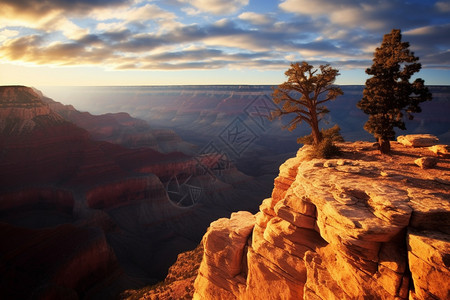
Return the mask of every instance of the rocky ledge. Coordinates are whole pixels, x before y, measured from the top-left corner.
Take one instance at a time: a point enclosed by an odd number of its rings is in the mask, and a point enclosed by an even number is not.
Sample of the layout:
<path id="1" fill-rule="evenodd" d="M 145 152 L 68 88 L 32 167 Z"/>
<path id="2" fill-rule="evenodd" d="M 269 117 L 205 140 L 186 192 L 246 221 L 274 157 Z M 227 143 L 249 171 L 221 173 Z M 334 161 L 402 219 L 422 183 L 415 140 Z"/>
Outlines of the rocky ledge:
<path id="1" fill-rule="evenodd" d="M 233 213 L 229 219 L 224 218 L 213 222 L 203 238 L 204 254 L 195 283 L 194 299 L 400 299 L 450 299 L 450 159 L 439 158 L 435 167 L 430 169 L 423 169 L 413 163 L 417 158 L 434 155 L 428 148 L 412 148 L 393 142 L 391 156 L 380 156 L 370 143 L 359 142 L 342 144 L 343 155 L 337 159 L 305 159 L 309 150 L 305 147 L 298 151 L 297 156 L 286 161 L 280 168 L 271 198 L 265 199 L 256 215 L 245 212 Z"/>

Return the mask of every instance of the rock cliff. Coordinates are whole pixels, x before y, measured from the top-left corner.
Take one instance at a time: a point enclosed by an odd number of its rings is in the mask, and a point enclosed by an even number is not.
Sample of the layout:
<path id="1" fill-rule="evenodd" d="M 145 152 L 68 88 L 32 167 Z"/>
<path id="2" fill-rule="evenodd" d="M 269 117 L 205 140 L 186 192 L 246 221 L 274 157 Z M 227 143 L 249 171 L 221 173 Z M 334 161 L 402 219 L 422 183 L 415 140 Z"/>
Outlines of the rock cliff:
<path id="1" fill-rule="evenodd" d="M 449 181 L 450 159 L 440 159 L 435 168 L 424 170 L 413 164 L 415 158 L 433 154 L 430 150 L 423 148 L 408 148 L 398 143 L 393 143 L 393 156 L 376 155 L 370 143 L 359 142 L 351 144 L 342 144 L 343 154 L 341 158 L 326 160 L 319 159 L 307 160 L 308 147 L 300 149 L 296 157 L 289 159 L 281 166 L 279 175 L 275 180 L 272 197 L 263 201 L 256 216 L 242 211 L 213 222 L 203 238 L 204 254 L 195 283 L 194 299 L 409 299 L 450 299 L 450 200 Z"/>
<path id="2" fill-rule="evenodd" d="M 39 91 L 35 89 L 33 91 L 38 95 L 43 102 L 49 106 L 50 110 L 55 112 L 67 121 L 75 125 L 88 131 L 92 139 L 99 141 L 104 141 L 124 146 L 128 148 L 138 148 L 147 147 L 162 153 L 177 152 L 189 153 L 193 152 L 193 145 L 185 142 L 172 130 L 168 129 L 155 129 L 150 127 L 145 121 L 131 117 L 128 113 L 121 112 L 117 113 L 109 113 L 98 115 L 94 115 L 88 112 L 82 112 L 77 110 L 71 105 L 64 105 L 45 96 Z"/>

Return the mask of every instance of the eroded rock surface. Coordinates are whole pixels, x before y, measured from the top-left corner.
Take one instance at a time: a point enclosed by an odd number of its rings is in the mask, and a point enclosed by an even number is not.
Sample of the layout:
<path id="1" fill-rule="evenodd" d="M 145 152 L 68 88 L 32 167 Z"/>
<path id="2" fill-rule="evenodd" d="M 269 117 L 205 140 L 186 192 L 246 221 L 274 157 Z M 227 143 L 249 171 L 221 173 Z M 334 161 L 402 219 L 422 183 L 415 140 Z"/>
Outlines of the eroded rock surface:
<path id="1" fill-rule="evenodd" d="M 427 147 L 435 145 L 439 142 L 439 140 L 436 136 L 429 134 L 412 134 L 410 135 L 402 135 L 397 137 L 397 141 L 402 144 L 406 146 L 417 147 Z"/>
<path id="2" fill-rule="evenodd" d="M 417 159 L 414 161 L 416 165 L 417 165 L 423 169 L 426 169 L 435 167 L 437 163 L 438 162 L 436 158 L 432 157 L 424 157 Z"/>
<path id="3" fill-rule="evenodd" d="M 434 153 L 437 156 L 448 158 L 450 158 L 450 146 L 448 145 L 435 145 L 428 148 L 428 149 Z"/>
<path id="4" fill-rule="evenodd" d="M 413 164 L 410 157 L 420 157 L 420 150 L 393 143 L 394 155 L 389 157 L 367 153 L 360 149 L 370 149 L 369 143 L 342 144 L 344 154 L 342 158 L 326 160 L 315 159 L 308 161 L 303 158 L 307 148 L 300 149 L 296 157 L 289 159 L 280 168 L 280 175 L 275 181 L 272 197 L 263 201 L 253 223 L 252 216 L 242 212 L 232 215 L 231 219 L 222 219 L 212 224 L 204 238 L 205 253 L 195 285 L 194 299 L 263 299 L 296 299 L 450 299 L 450 293 L 450 192 L 448 186 L 433 179 L 438 177 L 449 181 L 450 161 L 444 159 L 436 169 L 423 170 Z"/>

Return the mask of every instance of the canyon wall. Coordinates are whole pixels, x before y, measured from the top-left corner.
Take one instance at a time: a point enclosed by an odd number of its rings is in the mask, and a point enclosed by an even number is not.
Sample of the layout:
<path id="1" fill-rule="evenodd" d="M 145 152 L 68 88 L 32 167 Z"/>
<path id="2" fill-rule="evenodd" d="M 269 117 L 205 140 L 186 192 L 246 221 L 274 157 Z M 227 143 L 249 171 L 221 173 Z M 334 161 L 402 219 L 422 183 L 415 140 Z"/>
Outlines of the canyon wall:
<path id="1" fill-rule="evenodd" d="M 0 91 L 0 251 L 0 277 L 8 280 L 0 283 L 0 297 L 12 298 L 71 298 L 112 299 L 125 289 L 154 284 L 163 278 L 179 253 L 196 247 L 211 221 L 230 214 L 233 209 L 257 211 L 260 199 L 270 194 L 271 185 L 244 174 L 230 164 L 222 167 L 220 163 L 221 155 L 204 151 L 195 156 L 179 152 L 162 153 L 150 147 L 140 147 L 151 141 L 145 138 L 149 132 L 157 141 L 158 147 L 167 150 L 184 143 L 169 130 L 153 130 L 143 122 L 121 113 L 96 116 L 80 112 L 47 99 L 31 88 L 20 86 L 1 86 Z M 92 139 L 96 132 L 110 139 L 130 137 L 140 142 L 129 148 L 116 144 Z M 71 123 L 68 117 L 73 117 L 76 124 Z M 83 124 L 86 128 L 79 128 L 78 123 Z"/>
<path id="2" fill-rule="evenodd" d="M 203 238 L 204 254 L 195 283 L 194 299 L 427 299 L 450 299 L 450 191 L 449 159 L 440 159 L 437 167 L 424 171 L 410 162 L 416 157 L 432 154 L 429 150 L 408 148 L 397 143 L 393 143 L 394 156 L 376 156 L 370 143 L 360 143 L 342 144 L 343 154 L 339 159 L 306 159 L 310 150 L 306 147 L 299 150 L 296 157 L 289 159 L 281 166 L 279 175 L 275 180 L 272 197 L 263 201 L 256 215 L 242 211 L 213 222 Z"/>

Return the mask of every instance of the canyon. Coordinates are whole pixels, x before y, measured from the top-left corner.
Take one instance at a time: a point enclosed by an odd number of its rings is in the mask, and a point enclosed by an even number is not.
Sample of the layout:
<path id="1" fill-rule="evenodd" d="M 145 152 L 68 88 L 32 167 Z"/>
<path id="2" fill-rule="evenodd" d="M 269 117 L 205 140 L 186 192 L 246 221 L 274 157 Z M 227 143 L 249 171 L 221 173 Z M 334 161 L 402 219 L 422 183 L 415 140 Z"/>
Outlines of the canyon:
<path id="1" fill-rule="evenodd" d="M 218 167 L 219 153 L 204 152 L 200 155 L 190 155 L 192 145 L 183 141 L 170 130 L 150 128 L 145 122 L 123 114 L 94 115 L 79 112 L 45 97 L 34 89 L 21 86 L 7 86 L 0 89 L 0 223 L 2 227 L 0 273 L 9 280 L 1 283 L 0 294 L 8 298 L 49 297 L 53 295 L 65 298 L 112 298 L 125 289 L 155 283 L 163 278 L 179 253 L 196 247 L 207 227 L 213 220 L 227 215 L 236 208 L 255 211 L 260 198 L 270 192 L 270 185 L 244 174 L 229 162 L 226 167 Z"/>
<path id="2" fill-rule="evenodd" d="M 276 299 L 343 299 L 376 298 L 419 299 L 448 297 L 449 255 L 449 170 L 448 147 L 416 148 L 393 142 L 394 155 L 379 157 L 372 143 L 354 141 L 368 137 L 357 130 L 366 116 L 354 109 L 354 101 L 361 91 L 360 87 L 345 86 L 346 99 L 330 103 L 329 125 L 340 124 L 344 137 L 352 142 L 342 144 L 342 157 L 328 160 L 309 160 L 307 147 L 299 149 L 294 138 L 308 133 L 303 128 L 292 133 L 280 130 L 282 121 L 267 121 L 271 105 L 269 86 L 109 87 L 82 88 L 67 97 L 83 107 L 83 101 L 92 106 L 89 112 L 52 100 L 36 89 L 20 86 L 0 87 L 0 272 L 5 279 L 0 285 L 0 294 L 7 298 L 115 298 L 121 295 L 125 298 L 192 297 L 199 299 L 260 299 L 261 295 Z M 448 87 L 433 87 L 434 100 L 407 127 L 414 133 L 434 133 L 441 144 L 448 143 Z M 168 273 L 166 283 L 171 289 L 147 294 L 132 290 L 160 282 Z M 421 168 L 413 161 L 431 156 L 437 164 L 429 168 Z M 84 94 L 85 100 L 74 99 Z"/>

